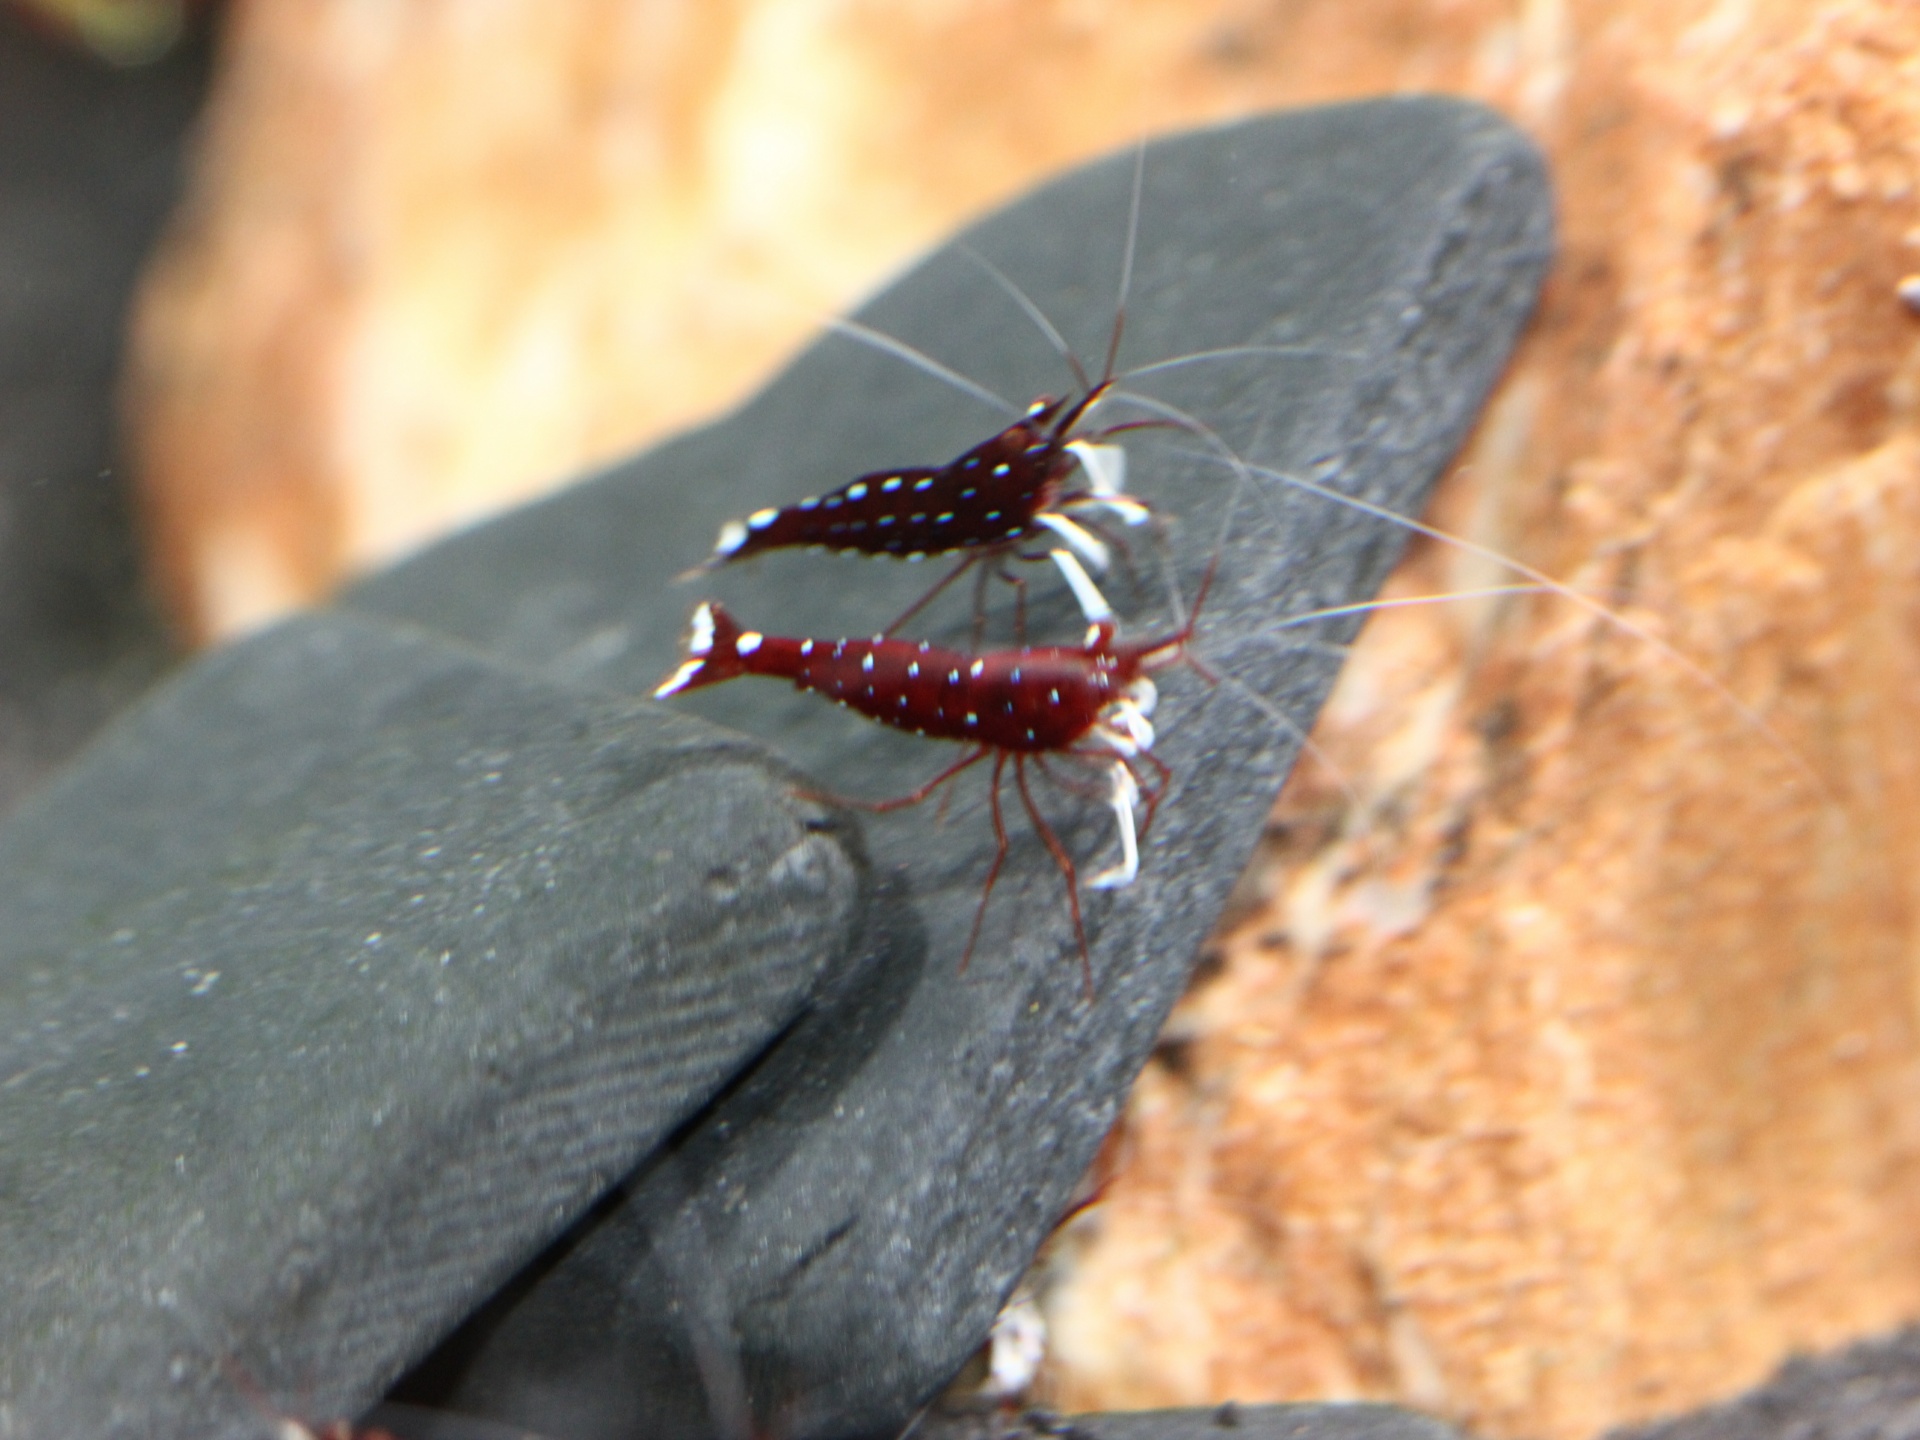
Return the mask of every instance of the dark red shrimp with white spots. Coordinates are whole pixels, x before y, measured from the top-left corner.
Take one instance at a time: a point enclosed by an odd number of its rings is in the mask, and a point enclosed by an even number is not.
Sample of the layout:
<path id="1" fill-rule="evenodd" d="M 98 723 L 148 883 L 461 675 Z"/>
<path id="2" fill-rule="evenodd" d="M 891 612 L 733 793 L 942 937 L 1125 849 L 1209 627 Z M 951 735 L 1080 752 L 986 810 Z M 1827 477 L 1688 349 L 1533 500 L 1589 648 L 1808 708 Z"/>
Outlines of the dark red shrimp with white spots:
<path id="1" fill-rule="evenodd" d="M 1031 796 L 1025 764 L 1057 756 L 1104 769 L 1119 832 L 1121 859 L 1086 882 L 1093 889 L 1129 886 L 1139 873 L 1138 843 L 1172 776 L 1152 751 L 1155 737 L 1151 716 L 1158 694 L 1149 673 L 1184 660 L 1194 623 L 1154 640 L 1121 642 L 1110 619 L 1092 624 L 1081 646 L 1025 646 L 973 654 L 918 641 L 886 638 L 828 640 L 775 636 L 744 629 L 718 604 L 706 603 L 694 613 L 686 661 L 653 692 L 657 699 L 747 675 L 784 678 L 895 729 L 969 745 L 964 756 L 907 796 L 861 806 L 882 812 L 915 804 L 990 755 L 994 767 L 989 792 L 996 844 L 961 963 L 967 964 L 1009 847 L 999 801 L 1000 782 L 1009 758 L 1026 812 L 1064 877 L 1088 994 L 1094 989 L 1073 861 Z M 1140 766 L 1154 772 L 1143 787 Z"/>
<path id="2" fill-rule="evenodd" d="M 1126 490 L 1127 454 L 1114 437 L 1140 429 L 1183 428 L 1181 418 L 1150 406 L 1150 416 L 1080 429 L 1110 399 L 1139 399 L 1117 388 L 1123 380 L 1196 361 L 1255 353 L 1323 358 L 1339 353 L 1311 347 L 1255 346 L 1191 355 L 1117 374 L 1138 231 L 1145 150 L 1136 156 L 1128 229 L 1113 320 L 1101 375 L 1095 381 L 1059 331 L 1022 290 L 983 257 L 967 252 L 1042 332 L 1072 372 L 1076 390 L 1065 398 L 1041 395 L 1013 422 L 945 465 L 903 467 L 864 474 L 833 491 L 724 522 L 705 570 L 780 549 L 804 547 L 908 560 L 959 554 L 959 563 L 881 633 L 889 635 L 971 567 L 982 564 L 999 574 L 1006 559 L 1053 560 L 1092 623 L 1111 618 L 1111 608 L 1092 577 L 1110 566 L 1114 538 L 1102 529 L 1106 519 L 1137 527 L 1154 518 L 1154 510 Z M 999 396 L 900 341 L 844 320 L 834 328 L 903 359 L 995 407 L 1011 409 Z"/>
<path id="3" fill-rule="evenodd" d="M 864 475 L 835 491 L 781 508 L 767 508 L 722 527 L 711 564 L 722 564 L 780 548 L 811 547 L 914 560 L 960 552 L 960 564 L 889 628 L 889 633 L 978 561 L 1002 559 L 1042 542 L 1093 620 L 1110 613 L 1086 569 L 1105 570 L 1110 558 L 1109 545 L 1080 520 L 1099 511 L 1136 526 L 1151 518 L 1149 508 L 1124 493 L 1125 451 L 1099 440 L 1141 421 L 1076 437 L 1073 429 L 1113 384 L 1110 375 L 1072 399 L 1040 398 L 1018 420 L 942 468 L 913 467 Z"/>

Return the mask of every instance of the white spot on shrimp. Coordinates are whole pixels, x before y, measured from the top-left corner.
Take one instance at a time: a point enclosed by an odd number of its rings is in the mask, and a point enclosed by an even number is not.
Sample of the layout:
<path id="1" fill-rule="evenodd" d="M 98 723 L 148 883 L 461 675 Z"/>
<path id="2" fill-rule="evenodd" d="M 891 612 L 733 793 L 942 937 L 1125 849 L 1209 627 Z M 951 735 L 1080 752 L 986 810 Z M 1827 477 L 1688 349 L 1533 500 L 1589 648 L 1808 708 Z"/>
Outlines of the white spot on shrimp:
<path id="1" fill-rule="evenodd" d="M 721 526 L 715 546 L 715 553 L 719 555 L 731 555 L 736 553 L 748 540 L 748 529 L 737 520 L 730 519 Z"/>
<path id="2" fill-rule="evenodd" d="M 855 501 L 864 499 L 868 492 L 868 486 L 863 482 L 852 484 L 845 492 L 848 500 Z"/>
<path id="3" fill-rule="evenodd" d="M 763 529 L 774 523 L 779 518 L 779 510 L 772 508 L 763 508 L 749 516 L 747 522 L 748 527 L 752 529 Z"/>
<path id="4" fill-rule="evenodd" d="M 984 661 L 980 659 L 975 659 L 972 664 L 969 671 L 970 675 L 975 678 L 979 678 L 983 673 L 985 668 Z"/>
<path id="5" fill-rule="evenodd" d="M 935 523 L 942 524 L 948 523 L 954 520 L 955 516 L 954 512 L 946 512 L 937 516 Z"/>
<path id="6" fill-rule="evenodd" d="M 1052 688 L 1049 693 L 1050 703 L 1057 705 L 1061 703 L 1060 691 L 1056 688 Z"/>
<path id="7" fill-rule="evenodd" d="M 910 678 L 917 678 L 920 673 L 920 667 L 917 661 L 910 663 L 907 673 Z"/>
<path id="8" fill-rule="evenodd" d="M 972 725 L 977 724 L 977 715 L 973 712 L 967 712 L 965 719 L 967 724 Z"/>
<path id="9" fill-rule="evenodd" d="M 737 638 L 735 645 L 736 653 L 742 656 L 750 655 L 760 649 L 765 637 L 761 632 L 746 631 Z"/>
<path id="10" fill-rule="evenodd" d="M 901 477 L 895 476 L 884 481 L 881 487 L 883 493 L 892 493 L 899 490 L 903 483 Z"/>
<path id="11" fill-rule="evenodd" d="M 913 488 L 917 492 L 923 492 L 932 488 L 934 481 L 934 477 L 927 477 L 916 482 Z"/>
<path id="12" fill-rule="evenodd" d="M 820 503 L 818 497 L 809 497 L 797 503 L 797 508 L 803 511 L 810 511 L 816 508 Z"/>
<path id="13" fill-rule="evenodd" d="M 1022 669 L 1016 666 L 1011 673 L 1011 682 L 1017 685 L 1021 682 L 1022 676 Z"/>
<path id="14" fill-rule="evenodd" d="M 948 679 L 948 684 L 958 684 L 960 680 L 960 673 L 957 668 L 949 672 Z"/>
<path id="15" fill-rule="evenodd" d="M 691 656 L 704 656 L 711 651 L 714 635 L 714 619 L 711 603 L 702 603 L 695 611 L 692 617 L 688 648 Z"/>
<path id="16" fill-rule="evenodd" d="M 864 656 L 861 667 L 864 673 L 872 673 L 875 667 L 875 655 L 870 651 Z"/>
<path id="17" fill-rule="evenodd" d="M 1010 466 L 1004 462 L 995 467 L 993 474 L 997 477 L 1003 477 L 1010 473 Z"/>
<path id="18" fill-rule="evenodd" d="M 805 639 L 799 647 L 799 654 L 804 657 L 811 655 L 814 647 L 814 641 L 811 639 Z"/>

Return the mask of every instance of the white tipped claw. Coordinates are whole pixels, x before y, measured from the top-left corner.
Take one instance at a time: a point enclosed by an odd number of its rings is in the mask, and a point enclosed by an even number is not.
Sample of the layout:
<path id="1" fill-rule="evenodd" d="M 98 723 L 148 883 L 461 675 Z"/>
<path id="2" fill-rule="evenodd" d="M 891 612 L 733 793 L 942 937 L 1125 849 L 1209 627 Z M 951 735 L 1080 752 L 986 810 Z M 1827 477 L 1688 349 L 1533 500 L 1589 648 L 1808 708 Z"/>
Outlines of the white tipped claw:
<path id="1" fill-rule="evenodd" d="M 1126 466 L 1126 453 L 1118 444 L 1101 444 L 1085 440 L 1069 442 L 1066 448 L 1075 455 L 1087 476 L 1089 489 L 1095 496 L 1109 500 L 1124 493 Z"/>
<path id="2" fill-rule="evenodd" d="M 1055 548 L 1048 553 L 1062 573 L 1089 622 L 1096 626 L 1112 620 L 1114 612 L 1079 560 L 1071 551 Z"/>
<path id="3" fill-rule="evenodd" d="M 1112 790 L 1110 801 L 1116 817 L 1122 848 L 1122 861 L 1091 878 L 1087 883 L 1091 889 L 1113 889 L 1128 886 L 1138 877 L 1139 859 L 1135 812 L 1139 796 L 1139 786 L 1126 764 L 1116 762 L 1111 767 Z"/>
<path id="4" fill-rule="evenodd" d="M 1110 565 L 1110 550 L 1102 541 L 1066 516 L 1053 512 L 1042 511 L 1034 516 L 1035 523 L 1053 531 L 1074 551 L 1097 570 L 1104 572 Z"/>

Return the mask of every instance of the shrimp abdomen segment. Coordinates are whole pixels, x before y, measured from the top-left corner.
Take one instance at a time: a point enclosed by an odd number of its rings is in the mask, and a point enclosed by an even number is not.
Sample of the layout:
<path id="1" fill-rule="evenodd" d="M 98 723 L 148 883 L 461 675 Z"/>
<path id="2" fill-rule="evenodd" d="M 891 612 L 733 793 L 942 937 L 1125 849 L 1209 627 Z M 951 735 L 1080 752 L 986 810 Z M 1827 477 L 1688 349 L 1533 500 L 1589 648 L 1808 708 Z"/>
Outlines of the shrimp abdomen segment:
<path id="1" fill-rule="evenodd" d="M 925 642 L 884 638 L 826 640 L 776 636 L 744 629 L 717 603 L 696 610 L 687 662 L 654 692 L 658 698 L 748 674 L 785 678 L 897 729 L 1024 753 L 1056 752 L 1067 748 L 1090 730 L 1130 676 L 1106 647 L 1031 647 L 973 655 Z"/>
<path id="2" fill-rule="evenodd" d="M 1012 650 L 976 656 L 923 642 L 879 638 L 862 640 L 788 641 L 761 659 L 754 672 L 786 675 L 803 688 L 811 689 L 894 728 L 938 738 L 975 742 L 1010 751 L 1041 752 L 1065 749 L 1090 728 L 1111 694 L 1112 680 L 1107 668 L 1083 651 L 1058 647 Z"/>
<path id="3" fill-rule="evenodd" d="M 718 564 L 775 549 L 805 546 L 916 558 L 1002 543 L 1025 534 L 1077 461 L 1030 417 L 994 435 L 942 468 L 907 468 L 864 475 L 834 491 L 784 507 L 766 509 L 722 527 L 713 559 Z"/>

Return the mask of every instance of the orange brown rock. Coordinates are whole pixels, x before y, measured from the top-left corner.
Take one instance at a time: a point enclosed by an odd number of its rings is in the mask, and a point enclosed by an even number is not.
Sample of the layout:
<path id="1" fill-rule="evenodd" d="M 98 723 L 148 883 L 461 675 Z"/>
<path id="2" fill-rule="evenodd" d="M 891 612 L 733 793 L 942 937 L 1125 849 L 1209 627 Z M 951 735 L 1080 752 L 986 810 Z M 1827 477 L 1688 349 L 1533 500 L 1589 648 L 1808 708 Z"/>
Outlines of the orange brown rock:
<path id="1" fill-rule="evenodd" d="M 1048 170 L 1157 126 L 1348 95 L 1442 88 L 1500 105 L 1549 150 L 1562 195 L 1564 251 L 1535 328 L 1434 518 L 1606 599 L 1624 627 L 1559 598 L 1520 597 L 1401 609 L 1373 621 L 1315 737 L 1341 778 L 1306 762 L 1277 811 L 1270 851 L 1129 1111 L 1130 1165 L 1086 1219 L 1048 1296 L 1056 1402 L 1091 1407 L 1355 1395 L 1405 1399 L 1501 1436 L 1575 1437 L 1738 1391 L 1795 1350 L 1834 1344 L 1920 1314 L 1920 381 L 1920 325 L 1900 289 L 1920 265 L 1920 12 L 1904 0 L 1301 0 L 1288 6 L 1119 0 L 521 5 L 255 0 L 237 7 L 196 199 L 149 283 L 131 392 L 160 569 L 182 623 L 203 636 L 246 625 L 434 532 L 723 403 L 815 321 L 970 211 Z M 1392 587 L 1405 597 L 1500 581 L 1485 563 L 1422 540 Z"/>

